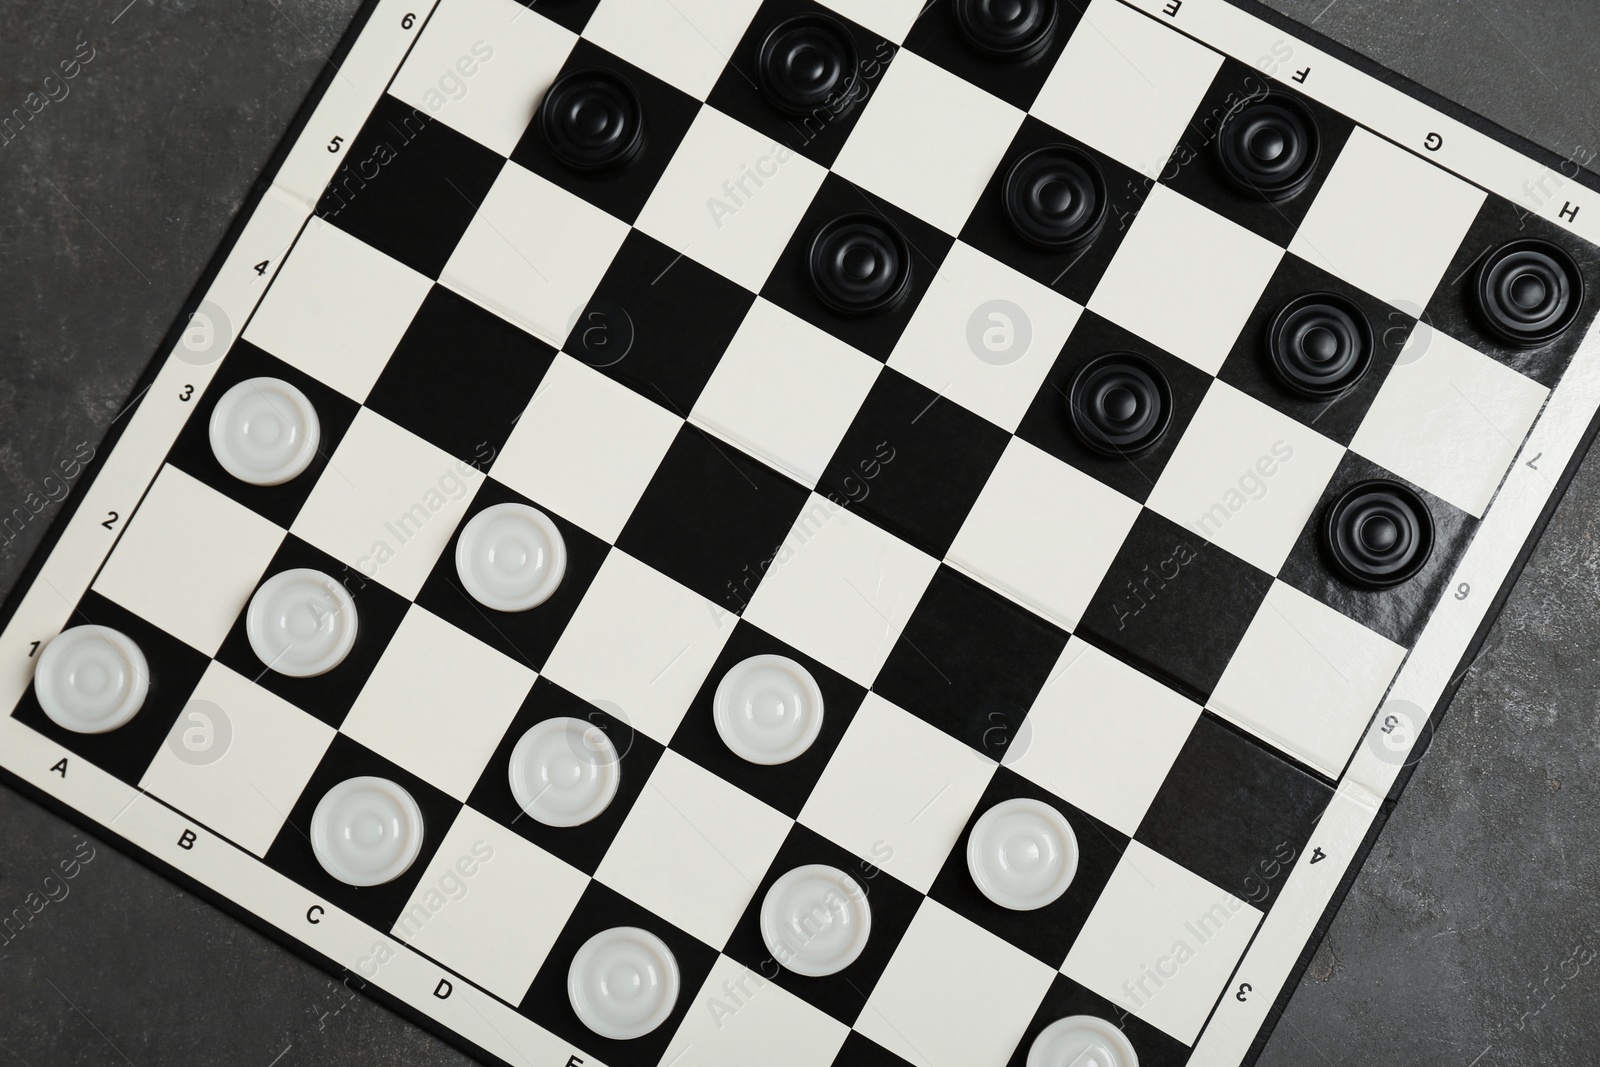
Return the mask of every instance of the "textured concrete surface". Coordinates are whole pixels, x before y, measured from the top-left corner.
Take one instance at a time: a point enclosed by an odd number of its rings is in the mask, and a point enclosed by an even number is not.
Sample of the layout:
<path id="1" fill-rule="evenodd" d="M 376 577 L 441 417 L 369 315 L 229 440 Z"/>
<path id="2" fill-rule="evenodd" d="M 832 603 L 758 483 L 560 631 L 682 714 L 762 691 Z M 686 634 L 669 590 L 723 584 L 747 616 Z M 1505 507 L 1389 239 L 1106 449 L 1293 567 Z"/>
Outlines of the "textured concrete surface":
<path id="1" fill-rule="evenodd" d="M 1600 459 L 1581 471 L 1381 839 L 1260 1062 L 1271 1065 L 1404 1063 L 1454 1065 L 1595 1063 L 1600 1041 L 1600 750 L 1600 668 L 1592 651 L 1600 620 Z M 0 1 L 0 114 L 16 106 L 65 60 L 94 54 L 15 139 L 0 151 L 0 505 L 16 507 L 82 442 L 99 442 L 356 6 L 355 0 L 280 0 L 202 5 L 192 0 Z M 78 872 L 17 938 L 0 948 L 0 1064 L 460 1064 L 465 1059 L 367 1000 L 351 1000 L 325 974 L 11 792 L 0 789 L 0 906 L 9 911 L 66 861 Z M 1600 6 L 1578 0 L 1276 0 L 1273 6 L 1559 152 L 1600 148 L 1600 108 L 1589 94 L 1600 51 Z M 49 507 L 18 537 L 0 544 L 0 587 L 9 589 L 52 515 Z"/>

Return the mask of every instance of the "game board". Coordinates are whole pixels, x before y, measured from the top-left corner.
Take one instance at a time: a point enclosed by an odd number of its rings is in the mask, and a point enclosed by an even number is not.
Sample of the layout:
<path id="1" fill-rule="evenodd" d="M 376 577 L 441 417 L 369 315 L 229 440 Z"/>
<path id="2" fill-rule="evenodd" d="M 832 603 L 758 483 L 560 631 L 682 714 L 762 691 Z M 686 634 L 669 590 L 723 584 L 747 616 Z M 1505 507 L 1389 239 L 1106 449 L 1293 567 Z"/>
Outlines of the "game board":
<path id="1" fill-rule="evenodd" d="M 1213 0 L 700 0 L 376 0 L 366 6 L 179 323 L 5 609 L 0 658 L 0 761 L 10 780 L 488 1062 L 543 1065 L 1233 1065 L 1254 1059 L 1592 432 L 1600 396 L 1600 347 L 1592 336 L 1600 211 L 1591 177 L 1256 7 Z"/>

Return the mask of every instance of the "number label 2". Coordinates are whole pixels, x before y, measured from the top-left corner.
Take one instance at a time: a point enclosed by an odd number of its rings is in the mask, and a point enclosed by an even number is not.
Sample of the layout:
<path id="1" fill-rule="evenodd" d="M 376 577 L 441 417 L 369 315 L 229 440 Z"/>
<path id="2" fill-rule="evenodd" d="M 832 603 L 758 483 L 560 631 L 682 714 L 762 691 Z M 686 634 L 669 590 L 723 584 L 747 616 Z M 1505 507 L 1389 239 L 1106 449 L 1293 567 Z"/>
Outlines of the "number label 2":
<path id="1" fill-rule="evenodd" d="M 108 530 L 114 530 L 115 524 L 119 521 L 120 517 L 119 513 L 115 511 L 108 511 L 108 517 L 99 525 Z"/>

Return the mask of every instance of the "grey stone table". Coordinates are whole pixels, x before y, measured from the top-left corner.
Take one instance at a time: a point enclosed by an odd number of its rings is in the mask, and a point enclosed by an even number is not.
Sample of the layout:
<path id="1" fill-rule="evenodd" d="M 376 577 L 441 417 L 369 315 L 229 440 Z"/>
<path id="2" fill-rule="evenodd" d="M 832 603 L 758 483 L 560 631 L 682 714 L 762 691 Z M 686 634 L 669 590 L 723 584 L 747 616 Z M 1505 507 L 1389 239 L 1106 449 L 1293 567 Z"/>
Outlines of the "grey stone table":
<path id="1" fill-rule="evenodd" d="M 1581 470 L 1413 779 L 1260 1061 L 1274 1067 L 1326 1064 L 1569 1065 L 1600 1063 L 1600 961 L 1576 963 L 1600 952 L 1600 667 L 1592 650 L 1600 630 L 1600 456 Z M 357 6 L 357 0 L 0 0 L 0 114 L 9 113 L 64 60 L 79 59 L 78 73 L 0 154 L 0 512 L 9 513 L 82 443 L 99 442 Z M 0 788 L 0 912 L 9 912 L 66 859 L 78 874 L 18 937 L 0 944 L 0 1065 L 121 1064 L 462 1064 L 461 1055 L 367 1000 L 346 1000 L 325 974 L 15 794 Z M 1286 13 L 1560 153 L 1588 159 L 1600 148 L 1600 109 L 1591 93 L 1600 59 L 1600 6 L 1589 0 L 1272 0 Z M 0 589 L 10 588 L 53 514 L 50 507 L 18 536 L 0 540 Z"/>

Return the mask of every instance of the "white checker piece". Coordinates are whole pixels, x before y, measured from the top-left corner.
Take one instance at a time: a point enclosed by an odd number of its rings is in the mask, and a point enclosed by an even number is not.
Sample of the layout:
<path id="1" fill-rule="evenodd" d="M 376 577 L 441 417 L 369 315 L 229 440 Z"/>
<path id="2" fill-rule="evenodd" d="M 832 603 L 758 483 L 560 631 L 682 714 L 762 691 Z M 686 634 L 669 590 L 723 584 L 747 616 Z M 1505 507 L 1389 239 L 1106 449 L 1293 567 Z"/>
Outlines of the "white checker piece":
<path id="1" fill-rule="evenodd" d="M 1015 431 L 1081 314 L 1081 306 L 959 240 L 952 247 L 892 353 L 887 365 L 1007 430 Z"/>
<path id="2" fill-rule="evenodd" d="M 848 1027 L 752 970 L 727 957 L 719 956 L 702 988 L 695 995 L 695 1008 L 688 1013 L 660 1062 L 675 1067 L 725 1067 L 729 1065 L 760 1064 L 764 1067 L 831 1067 L 849 1032 Z"/>
<path id="3" fill-rule="evenodd" d="M 744 618 L 863 685 L 871 685 L 937 569 L 937 561 L 850 511 L 812 493 L 744 613 Z"/>
<path id="4" fill-rule="evenodd" d="M 1427 304 L 1485 200 L 1485 193 L 1412 153 L 1358 127 L 1352 133 L 1290 245 L 1291 252 L 1411 314 L 1418 315 Z"/>
<path id="5" fill-rule="evenodd" d="M 258 856 L 265 855 L 336 733 L 330 727 L 217 662 L 210 663 L 197 686 L 169 736 L 141 778 L 140 787 L 196 819 Z"/>
<path id="6" fill-rule="evenodd" d="M 900 51 L 868 100 L 833 168 L 841 176 L 951 234 L 958 234 L 1004 155 L 1024 116 L 1019 110 L 911 52 Z"/>
<path id="7" fill-rule="evenodd" d="M 515 0 L 452 0 L 436 7 L 388 92 L 505 157 L 510 155 L 530 123 L 540 102 L 576 43 L 577 36 Z"/>
<path id="8" fill-rule="evenodd" d="M 214 655 L 247 602 L 283 538 L 284 530 L 170 465 L 162 469 L 96 581 L 95 590 L 207 655 Z"/>
<path id="9" fill-rule="evenodd" d="M 291 532 L 404 597 L 415 598 L 471 502 L 483 477 L 476 469 L 367 408 L 360 409 L 292 526 Z"/>
<path id="10" fill-rule="evenodd" d="M 340 731 L 421 777 L 454 798 L 465 801 L 535 680 L 535 672 L 418 606 L 412 604 L 343 723 Z"/>
<path id="11" fill-rule="evenodd" d="M 737 617 L 623 552 L 613 548 L 545 664 L 546 677 L 591 703 L 612 712 L 664 745 L 668 743 L 736 623 Z"/>
<path id="12" fill-rule="evenodd" d="M 359 402 L 365 400 L 431 288 L 431 280 L 318 217 L 310 219 L 244 334 L 246 340 Z"/>
<path id="13" fill-rule="evenodd" d="M 1281 248 L 1165 186 L 1154 186 L 1089 302 L 1090 309 L 1211 375 L 1218 372 L 1284 254 Z"/>
<path id="14" fill-rule="evenodd" d="M 1092 0 L 1032 107 L 1031 114 L 1150 177 L 1159 177 L 1222 63 L 1222 55 L 1173 31 L 1118 0 Z"/>
<path id="15" fill-rule="evenodd" d="M 1303 530 L 1346 450 L 1304 425 L 1223 382 L 1213 382 L 1148 499 L 1148 507 L 1271 575 L 1278 572 Z"/>
<path id="16" fill-rule="evenodd" d="M 713 947 L 725 945 L 792 825 L 793 820 L 669 749 L 662 757 L 595 874 L 598 880 Z"/>
<path id="17" fill-rule="evenodd" d="M 627 224 L 517 164 L 506 162 L 442 271 L 439 281 L 559 348 L 609 266 L 630 229 Z"/>
<path id="18" fill-rule="evenodd" d="M 1351 449 L 1475 516 L 1482 516 L 1549 394 L 1547 388 L 1426 324 L 1417 325 L 1351 443 Z"/>
<path id="19" fill-rule="evenodd" d="M 1054 979 L 1052 968 L 929 898 L 921 906 L 855 1024 L 856 1029 L 916 1067 L 1003 1067 L 1009 1060 Z"/>
<path id="20" fill-rule="evenodd" d="M 872 692 L 867 695 L 801 812 L 800 822 L 922 892 L 927 893 L 997 767 L 994 761 Z"/>
<path id="21" fill-rule="evenodd" d="M 701 108 L 637 219 L 636 228 L 753 292 L 760 290 L 800 222 L 827 173 L 821 166 L 707 105 Z"/>
<path id="22" fill-rule="evenodd" d="M 1011 439 L 949 550 L 948 561 L 1070 630 L 1076 627 L 1142 508 L 1134 501 L 1017 437 Z"/>
<path id="23" fill-rule="evenodd" d="M 1215 886 L 1135 840 L 1120 859 L 1061 969 L 1066 975 L 1184 1043 L 1191 1045 L 1262 919 L 1259 909 Z"/>
<path id="24" fill-rule="evenodd" d="M 590 882 L 587 875 L 470 808 L 462 808 L 439 844 L 392 931 L 394 936 L 436 959 L 514 1005 L 522 999 Z"/>
<path id="25" fill-rule="evenodd" d="M 1405 649 L 1288 585 L 1275 580 L 1211 697 L 1208 707 L 1332 778 L 1338 778 L 1405 655 Z"/>
<path id="26" fill-rule="evenodd" d="M 760 5 L 758 0 L 602 0 L 584 27 L 585 38 L 697 99 L 706 99 Z"/>
<path id="27" fill-rule="evenodd" d="M 816 485 L 881 370 L 882 364 L 778 306 L 758 297 L 717 365 L 691 413 L 692 418 L 811 487 Z"/>
<path id="28" fill-rule="evenodd" d="M 1201 706 L 1075 636 L 1069 640 L 1047 682 L 1027 714 L 1021 734 L 1005 761 L 1008 767 L 1126 835 L 1134 835 L 1201 714 Z"/>

